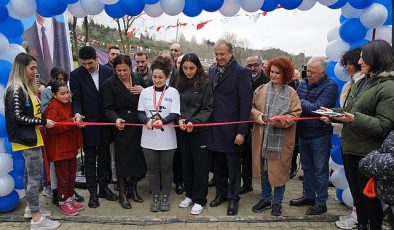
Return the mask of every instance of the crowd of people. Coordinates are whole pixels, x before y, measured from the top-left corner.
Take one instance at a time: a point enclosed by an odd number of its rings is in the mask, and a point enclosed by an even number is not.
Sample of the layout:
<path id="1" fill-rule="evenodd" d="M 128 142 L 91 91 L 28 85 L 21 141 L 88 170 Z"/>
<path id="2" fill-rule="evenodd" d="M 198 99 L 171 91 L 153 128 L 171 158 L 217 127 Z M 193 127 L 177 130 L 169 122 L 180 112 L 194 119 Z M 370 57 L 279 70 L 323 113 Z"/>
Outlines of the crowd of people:
<path id="1" fill-rule="evenodd" d="M 253 190 L 252 177 L 261 180 L 261 198 L 250 209 L 257 214 L 269 208 L 273 216 L 282 216 L 282 204 L 287 181 L 294 176 L 298 152 L 304 175 L 302 197 L 290 200 L 290 206 L 309 206 L 305 215 L 319 215 L 327 212 L 330 155 L 333 126 L 340 131 L 345 172 L 354 201 L 357 229 L 381 229 L 383 221 L 381 199 L 389 205 L 394 205 L 392 195 L 386 193 L 394 187 L 392 136 L 388 136 L 394 127 L 394 51 L 387 42 L 376 40 L 344 54 L 341 63 L 352 79 L 341 91 L 341 108 L 334 108 L 339 94 L 337 83 L 327 75 L 325 57 L 313 57 L 307 62 L 306 78 L 302 79 L 289 57 L 277 57 L 266 61 L 256 54 L 247 58 L 245 67 L 240 65 L 235 58 L 232 43 L 220 39 L 214 46 L 215 64 L 205 71 L 196 53 L 183 53 L 180 44 L 174 44 L 150 62 L 145 52 L 136 52 L 133 57 L 137 64 L 136 72 L 132 70 L 132 57 L 121 53 L 119 47 L 109 47 L 107 65 L 99 64 L 95 48 L 88 46 L 82 47 L 78 54 L 81 65 L 69 74 L 57 66 L 52 69 L 50 85 L 40 92 L 34 84 L 34 76 L 40 63 L 30 54 L 19 53 L 14 62 L 6 90 L 5 105 L 7 131 L 14 151 L 23 151 L 26 163 L 26 199 L 28 204 L 24 216 L 31 219 L 32 229 L 51 229 L 60 226 L 59 222 L 45 218 L 51 214 L 39 205 L 39 193 L 42 180 L 43 159 L 49 159 L 50 179 L 54 202 L 64 215 L 76 215 L 85 208 L 82 197 L 75 192 L 77 162 L 76 157 L 82 147 L 85 161 L 86 185 L 89 192 L 88 208 L 100 207 L 100 198 L 119 202 L 122 208 L 131 209 L 130 197 L 135 202 L 144 202 L 137 190 L 138 182 L 147 175 L 151 195 L 150 212 L 169 211 L 172 182 L 178 195 L 186 193 L 178 208 L 192 207 L 190 214 L 199 215 L 207 205 L 208 185 L 216 185 L 216 197 L 208 203 L 211 208 L 227 203 L 227 215 L 237 215 L 241 195 Z M 378 197 L 367 198 L 362 192 L 370 176 L 379 182 Z M 318 116 L 314 112 L 320 109 L 329 112 L 338 111 L 341 116 Z M 242 121 L 238 124 L 209 126 L 209 123 L 233 122 Z M 111 179 L 119 195 L 112 192 L 108 185 Z M 387 174 L 378 173 L 379 164 L 387 170 Z M 114 126 L 90 125 L 103 122 Z M 364 168 L 360 171 L 358 162 L 363 162 Z M 209 182 L 210 170 L 214 176 Z M 365 155 L 370 157 L 363 161 Z M 376 156 L 380 159 L 377 165 Z"/>

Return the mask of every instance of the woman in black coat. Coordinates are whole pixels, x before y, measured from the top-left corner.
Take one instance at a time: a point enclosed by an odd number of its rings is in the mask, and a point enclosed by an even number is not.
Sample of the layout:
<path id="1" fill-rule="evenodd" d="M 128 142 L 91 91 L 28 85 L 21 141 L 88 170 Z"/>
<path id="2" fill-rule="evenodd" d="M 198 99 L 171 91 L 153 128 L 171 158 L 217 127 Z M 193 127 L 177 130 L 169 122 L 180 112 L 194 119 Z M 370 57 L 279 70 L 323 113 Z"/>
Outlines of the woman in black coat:
<path id="1" fill-rule="evenodd" d="M 132 75 L 131 58 L 127 55 L 120 55 L 115 58 L 114 62 L 115 74 L 104 83 L 103 92 L 103 104 L 105 116 L 112 122 L 116 123 L 116 127 L 113 128 L 115 151 L 115 159 L 116 169 L 119 185 L 119 201 L 122 207 L 129 210 L 131 206 L 126 196 L 126 178 L 130 176 L 131 186 L 131 196 L 135 202 L 142 202 L 141 198 L 138 194 L 136 188 L 138 178 L 146 173 L 146 168 L 145 161 L 140 144 L 142 128 L 133 126 L 125 126 L 124 123 L 139 123 L 137 107 L 140 93 L 143 89 L 141 80 Z"/>

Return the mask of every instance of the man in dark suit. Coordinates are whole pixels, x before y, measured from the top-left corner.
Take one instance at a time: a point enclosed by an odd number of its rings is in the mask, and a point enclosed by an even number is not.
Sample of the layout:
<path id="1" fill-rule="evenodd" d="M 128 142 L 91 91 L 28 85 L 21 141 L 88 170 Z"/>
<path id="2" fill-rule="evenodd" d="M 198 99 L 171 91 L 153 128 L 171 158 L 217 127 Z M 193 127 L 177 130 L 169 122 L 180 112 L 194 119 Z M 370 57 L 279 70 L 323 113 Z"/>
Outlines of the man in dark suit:
<path id="1" fill-rule="evenodd" d="M 83 119 L 88 122 L 108 122 L 103 112 L 102 99 L 102 89 L 104 81 L 111 77 L 114 74 L 112 69 L 98 63 L 97 55 L 95 49 L 89 46 L 84 46 L 79 51 L 79 57 L 82 65 L 70 73 L 70 87 L 73 94 L 72 101 L 73 111 L 78 122 Z M 104 126 L 87 126 L 83 128 L 83 149 L 85 156 L 86 179 L 87 185 L 90 195 L 88 206 L 96 209 L 99 205 L 98 197 L 113 201 L 119 199 L 108 187 L 108 183 L 107 179 L 109 172 L 108 166 L 110 159 L 109 145 L 112 141 L 112 136 L 111 127 Z M 99 186 L 99 192 L 97 197 L 97 191 L 96 170 L 97 172 L 97 178 Z M 97 170 L 96 167 L 96 158 L 97 160 Z"/>
<path id="2" fill-rule="evenodd" d="M 49 82 L 50 78 L 50 71 L 53 66 L 61 66 L 68 74 L 71 70 L 69 51 L 67 39 L 68 34 L 66 32 L 64 22 L 59 22 L 54 18 L 44 18 L 36 13 L 36 20 L 31 27 L 26 30 L 23 35 L 23 39 L 27 42 L 30 54 L 36 58 L 38 62 L 38 73 L 40 74 L 40 78 L 46 82 Z"/>
<path id="3" fill-rule="evenodd" d="M 240 121 L 249 120 L 252 103 L 252 96 L 251 75 L 250 71 L 244 68 L 237 63 L 234 58 L 232 44 L 224 40 L 219 40 L 214 47 L 215 56 L 217 65 L 209 69 L 209 76 L 211 84 L 213 88 L 214 98 L 213 112 L 211 118 L 211 122 L 219 122 Z M 216 196 L 214 200 L 210 202 L 210 207 L 216 207 L 229 199 L 227 215 L 236 215 L 238 211 L 238 207 L 241 178 L 241 154 L 245 136 L 248 132 L 248 124 L 247 124 L 232 125 L 214 126 L 210 127 L 207 149 L 212 156 L 216 185 Z"/>

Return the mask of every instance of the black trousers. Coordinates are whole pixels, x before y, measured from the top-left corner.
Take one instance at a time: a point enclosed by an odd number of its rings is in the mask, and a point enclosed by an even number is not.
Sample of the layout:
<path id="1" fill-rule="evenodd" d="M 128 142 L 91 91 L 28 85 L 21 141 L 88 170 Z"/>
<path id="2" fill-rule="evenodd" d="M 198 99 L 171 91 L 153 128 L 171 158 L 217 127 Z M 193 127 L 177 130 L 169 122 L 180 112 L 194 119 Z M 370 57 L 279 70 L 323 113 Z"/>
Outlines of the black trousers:
<path id="1" fill-rule="evenodd" d="M 98 180 L 99 188 L 103 188 L 107 187 L 108 183 L 107 179 L 109 174 L 109 170 L 108 165 L 110 161 L 111 157 L 110 156 L 109 145 L 101 145 L 99 146 L 85 146 L 83 149 L 85 155 L 85 159 L 86 179 L 87 187 L 90 193 L 97 193 L 97 182 Z M 95 166 L 97 161 L 97 167 Z"/>
<path id="2" fill-rule="evenodd" d="M 222 152 L 208 151 L 212 156 L 214 166 L 214 170 L 216 186 L 216 193 L 226 197 L 231 201 L 237 201 L 240 199 L 239 195 L 241 180 L 241 152 L 237 152 L 227 153 Z"/>
<path id="3" fill-rule="evenodd" d="M 208 131 L 201 131 L 203 132 L 191 133 L 180 132 L 178 136 L 180 141 L 179 144 L 181 155 L 182 162 L 184 187 L 186 192 L 186 197 L 191 198 L 193 202 L 205 206 L 207 201 L 206 197 L 208 192 L 209 163 L 208 162 L 208 152 L 206 148 L 207 139 L 208 135 Z"/>
<path id="4" fill-rule="evenodd" d="M 242 178 L 243 186 L 247 187 L 251 187 L 252 185 L 252 149 L 251 136 L 251 132 L 249 132 L 249 135 L 245 136 L 245 139 L 246 141 L 244 145 L 244 151 L 242 151 L 241 158 L 241 174 Z"/>
<path id="5" fill-rule="evenodd" d="M 343 160 L 345 173 L 347 178 L 353 199 L 357 214 L 358 224 L 369 224 L 371 229 L 381 229 L 383 221 L 383 211 L 382 207 L 381 202 L 378 198 L 369 198 L 364 195 L 363 191 L 369 179 L 361 174 L 358 168 L 359 162 L 363 157 L 347 154 L 343 154 Z"/>
<path id="6" fill-rule="evenodd" d="M 179 184 L 183 182 L 182 173 L 182 156 L 178 147 L 177 149 L 175 149 L 172 166 L 173 176 L 173 181 L 175 184 Z M 180 142 L 178 137 L 181 132 L 183 132 L 178 129 L 176 129 L 177 139 L 177 143 L 179 143 Z"/>

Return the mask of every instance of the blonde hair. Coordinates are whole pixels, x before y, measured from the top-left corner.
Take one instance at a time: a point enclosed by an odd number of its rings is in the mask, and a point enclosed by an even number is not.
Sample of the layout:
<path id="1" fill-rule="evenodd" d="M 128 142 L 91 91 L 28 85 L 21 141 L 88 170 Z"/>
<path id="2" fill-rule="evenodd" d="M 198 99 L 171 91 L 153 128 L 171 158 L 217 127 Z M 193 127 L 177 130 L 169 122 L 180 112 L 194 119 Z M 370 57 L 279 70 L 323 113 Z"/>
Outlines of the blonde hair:
<path id="1" fill-rule="evenodd" d="M 20 88 L 22 89 L 24 94 L 26 97 L 31 96 L 37 95 L 37 90 L 35 86 L 35 82 L 34 80 L 30 80 L 27 78 L 27 74 L 26 67 L 33 61 L 37 62 L 37 61 L 34 57 L 29 54 L 25 53 L 21 53 L 16 56 L 10 73 L 8 82 L 6 88 L 6 93 L 10 88 L 14 88 L 14 94 L 16 90 Z"/>

